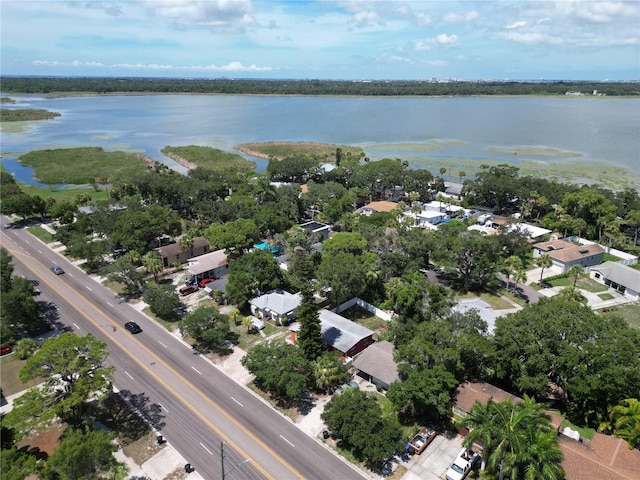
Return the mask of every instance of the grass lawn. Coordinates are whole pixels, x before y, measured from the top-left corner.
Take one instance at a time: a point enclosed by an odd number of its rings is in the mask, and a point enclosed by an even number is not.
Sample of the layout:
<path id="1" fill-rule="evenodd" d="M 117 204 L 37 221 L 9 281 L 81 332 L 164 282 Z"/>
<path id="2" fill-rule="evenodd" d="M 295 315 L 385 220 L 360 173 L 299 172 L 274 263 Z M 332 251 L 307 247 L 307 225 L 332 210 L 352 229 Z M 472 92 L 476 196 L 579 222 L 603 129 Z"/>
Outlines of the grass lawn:
<path id="1" fill-rule="evenodd" d="M 558 411 L 553 412 L 564 419 L 563 420 L 560 426 L 561 428 L 568 427 L 579 432 L 580 436 L 584 438 L 590 440 L 592 439 L 596 429 L 585 427 L 580 427 L 573 424 L 568 420 L 564 418 L 564 415 Z"/>
<path id="2" fill-rule="evenodd" d="M 491 292 L 483 292 L 479 295 L 473 292 L 469 292 L 466 294 L 456 295 L 455 300 L 479 298 L 487 302 L 493 309 L 497 310 L 510 309 L 515 307 L 500 296 L 495 294 Z"/>
<path id="3" fill-rule="evenodd" d="M 344 311 L 340 312 L 340 315 L 353 321 L 369 329 L 377 332 L 386 330 L 388 322 L 376 316 L 359 306 L 355 305 Z"/>
<path id="4" fill-rule="evenodd" d="M 614 262 L 618 262 L 622 260 L 622 259 L 616 256 L 609 253 L 605 252 L 603 256 L 603 262 L 610 261 Z"/>
<path id="5" fill-rule="evenodd" d="M 576 288 L 585 290 L 594 293 L 604 292 L 608 290 L 608 287 L 598 282 L 587 276 L 579 276 L 576 283 Z M 545 281 L 554 287 L 559 286 L 566 287 L 573 286 L 573 278 L 569 277 L 559 277 L 561 278 L 547 279 Z"/>
<path id="6" fill-rule="evenodd" d="M 47 230 L 42 227 L 36 226 L 27 228 L 30 233 L 41 240 L 46 244 L 54 242 L 53 235 Z"/>
<path id="7" fill-rule="evenodd" d="M 628 324 L 633 328 L 640 329 L 640 303 L 636 302 L 602 309 L 597 312 L 606 315 L 617 315 L 623 317 Z"/>
<path id="8" fill-rule="evenodd" d="M 15 353 L 1 357 L 0 362 L 0 386 L 2 389 L 2 395 L 7 396 L 12 395 L 39 384 L 45 380 L 42 377 L 36 378 L 24 383 L 20 381 L 19 376 L 20 370 L 27 360 L 19 360 Z"/>
<path id="9" fill-rule="evenodd" d="M 597 296 L 602 300 L 610 300 L 616 297 L 608 293 L 602 293 Z"/>

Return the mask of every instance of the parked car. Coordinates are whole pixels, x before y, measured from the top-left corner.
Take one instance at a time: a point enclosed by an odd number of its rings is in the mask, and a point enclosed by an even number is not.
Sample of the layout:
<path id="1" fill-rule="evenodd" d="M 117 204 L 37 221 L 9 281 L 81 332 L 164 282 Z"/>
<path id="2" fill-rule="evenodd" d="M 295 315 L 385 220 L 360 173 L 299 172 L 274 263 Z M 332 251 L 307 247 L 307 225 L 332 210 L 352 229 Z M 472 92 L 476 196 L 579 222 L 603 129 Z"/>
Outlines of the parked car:
<path id="1" fill-rule="evenodd" d="M 188 286 L 194 286 L 198 284 L 197 278 L 194 276 L 192 276 L 184 283 Z"/>
<path id="2" fill-rule="evenodd" d="M 195 285 L 183 285 L 179 290 L 179 295 L 184 296 L 188 295 L 197 291 L 199 286 Z"/>
<path id="3" fill-rule="evenodd" d="M 51 267 L 51 271 L 57 275 L 60 275 L 65 273 L 63 269 L 59 266 L 55 265 Z"/>
<path id="4" fill-rule="evenodd" d="M 421 454 L 434 439 L 437 435 L 436 429 L 432 426 L 425 426 L 420 429 L 411 439 L 407 444 L 412 451 L 417 454 Z"/>
<path id="5" fill-rule="evenodd" d="M 204 288 L 207 284 L 215 281 L 215 279 L 211 278 L 204 278 L 206 279 L 202 279 L 198 284 L 199 288 Z"/>
<path id="6" fill-rule="evenodd" d="M 0 356 L 3 356 L 12 352 L 12 350 L 10 346 L 6 345 L 1 347 L 0 348 Z"/>
<path id="7" fill-rule="evenodd" d="M 130 333 L 135 334 L 142 332 L 142 330 L 140 326 L 135 322 L 126 322 L 124 326 L 126 330 L 128 330 Z"/>
<path id="8" fill-rule="evenodd" d="M 127 250 L 122 248 L 118 248 L 120 249 L 114 249 L 112 253 L 112 257 L 115 259 L 117 259 L 122 256 L 126 254 Z"/>
<path id="9" fill-rule="evenodd" d="M 473 468 L 479 459 L 479 454 L 466 448 L 462 448 L 446 473 L 446 480 L 461 480 L 465 478 Z"/>

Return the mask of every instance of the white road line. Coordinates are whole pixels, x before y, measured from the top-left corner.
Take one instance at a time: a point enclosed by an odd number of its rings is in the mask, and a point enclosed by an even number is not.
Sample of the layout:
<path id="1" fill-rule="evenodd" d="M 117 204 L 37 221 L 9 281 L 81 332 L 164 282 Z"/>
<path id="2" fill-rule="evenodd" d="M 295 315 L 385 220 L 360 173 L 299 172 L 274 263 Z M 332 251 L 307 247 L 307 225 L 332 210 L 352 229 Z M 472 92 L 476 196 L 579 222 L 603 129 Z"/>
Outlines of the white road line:
<path id="1" fill-rule="evenodd" d="M 124 373 L 128 376 L 133 380 L 135 379 L 126 371 Z"/>
<path id="2" fill-rule="evenodd" d="M 201 441 L 200 444 L 204 450 L 205 449 L 210 455 L 213 455 L 213 453 L 206 447 L 205 446 Z"/>
<path id="3" fill-rule="evenodd" d="M 201 375 L 201 372 L 196 369 L 196 368 L 192 366 L 191 368 L 199 374 Z"/>
<path id="4" fill-rule="evenodd" d="M 243 407 L 243 404 L 241 403 L 233 397 L 230 397 L 232 400 L 242 407 Z"/>
<path id="5" fill-rule="evenodd" d="M 110 302 L 106 302 L 108 306 L 109 305 L 110 307 L 114 307 L 113 306 Z"/>
<path id="6" fill-rule="evenodd" d="M 80 329 L 80 328 L 74 321 L 73 324 L 79 331 Z"/>
<path id="7" fill-rule="evenodd" d="M 161 341 L 158 342 L 165 348 L 169 348 Z"/>
<path id="8" fill-rule="evenodd" d="M 167 408 L 160 404 L 158 404 L 160 407 L 168 413 L 169 412 Z"/>
<path id="9" fill-rule="evenodd" d="M 86 286 L 84 287 L 90 291 L 92 291 L 92 289 L 88 286 Z"/>
<path id="10" fill-rule="evenodd" d="M 43 253 L 40 249 L 36 250 L 41 254 Z"/>
<path id="11" fill-rule="evenodd" d="M 279 435 L 280 437 L 281 438 L 290 445 L 290 446 L 295 448 L 295 445 L 288 440 L 284 437 L 281 435 Z"/>

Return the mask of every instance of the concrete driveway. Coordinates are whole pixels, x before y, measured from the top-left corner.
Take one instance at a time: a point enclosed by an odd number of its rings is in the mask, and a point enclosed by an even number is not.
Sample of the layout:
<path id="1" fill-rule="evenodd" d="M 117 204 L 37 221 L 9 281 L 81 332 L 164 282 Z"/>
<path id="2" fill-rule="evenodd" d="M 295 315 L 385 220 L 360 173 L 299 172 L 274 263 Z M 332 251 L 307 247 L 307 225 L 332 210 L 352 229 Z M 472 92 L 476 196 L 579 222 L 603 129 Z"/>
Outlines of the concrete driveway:
<path id="1" fill-rule="evenodd" d="M 441 480 L 444 476 L 449 467 L 462 447 L 462 437 L 459 435 L 451 435 L 439 434 L 421 455 L 406 456 L 404 461 L 401 459 L 397 459 L 401 465 L 405 466 L 408 470 L 402 478 L 402 480 Z"/>

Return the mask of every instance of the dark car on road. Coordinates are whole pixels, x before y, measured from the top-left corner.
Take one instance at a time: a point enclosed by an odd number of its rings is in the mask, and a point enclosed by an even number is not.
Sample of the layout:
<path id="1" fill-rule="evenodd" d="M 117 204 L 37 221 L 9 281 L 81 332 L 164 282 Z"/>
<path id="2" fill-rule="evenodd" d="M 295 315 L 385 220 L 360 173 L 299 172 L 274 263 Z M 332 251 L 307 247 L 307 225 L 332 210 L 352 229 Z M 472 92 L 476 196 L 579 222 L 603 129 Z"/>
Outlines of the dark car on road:
<path id="1" fill-rule="evenodd" d="M 135 334 L 142 332 L 142 330 L 140 326 L 135 322 L 126 322 L 124 326 L 126 330 L 128 330 L 130 333 Z"/>
<path id="2" fill-rule="evenodd" d="M 59 266 L 56 265 L 51 267 L 51 271 L 57 275 L 60 275 L 65 273 L 63 269 Z"/>

